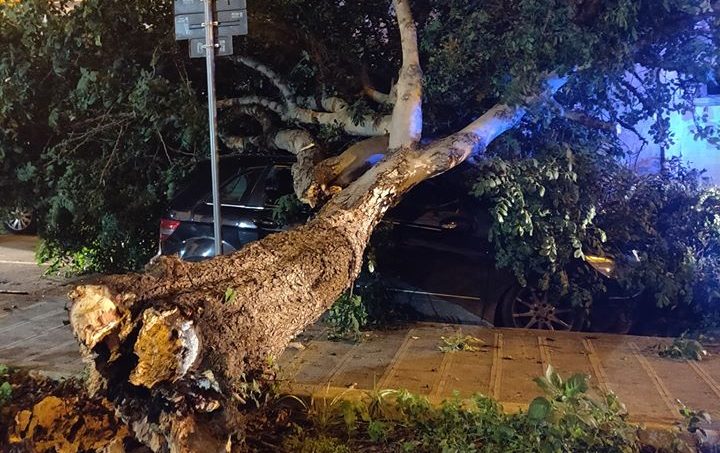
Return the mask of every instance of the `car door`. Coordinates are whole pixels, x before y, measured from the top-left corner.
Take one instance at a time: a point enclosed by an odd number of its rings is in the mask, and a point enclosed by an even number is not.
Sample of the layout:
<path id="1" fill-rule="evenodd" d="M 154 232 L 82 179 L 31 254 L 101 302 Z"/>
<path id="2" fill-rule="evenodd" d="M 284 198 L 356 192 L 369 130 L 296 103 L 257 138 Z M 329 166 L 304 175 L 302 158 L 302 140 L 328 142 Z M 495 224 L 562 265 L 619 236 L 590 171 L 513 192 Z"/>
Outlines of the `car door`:
<path id="1" fill-rule="evenodd" d="M 488 270 L 494 269 L 494 263 L 489 259 L 487 238 L 478 237 L 471 203 L 465 199 L 463 193 L 437 181 L 429 180 L 413 189 L 398 206 L 389 212 L 384 222 L 391 225 L 392 247 L 387 251 L 378 253 L 378 270 L 391 281 L 392 289 L 405 300 L 411 300 L 415 307 L 431 306 L 432 310 L 443 311 L 442 302 L 449 302 L 481 318 L 488 316 L 485 312 L 485 291 L 488 284 Z"/>

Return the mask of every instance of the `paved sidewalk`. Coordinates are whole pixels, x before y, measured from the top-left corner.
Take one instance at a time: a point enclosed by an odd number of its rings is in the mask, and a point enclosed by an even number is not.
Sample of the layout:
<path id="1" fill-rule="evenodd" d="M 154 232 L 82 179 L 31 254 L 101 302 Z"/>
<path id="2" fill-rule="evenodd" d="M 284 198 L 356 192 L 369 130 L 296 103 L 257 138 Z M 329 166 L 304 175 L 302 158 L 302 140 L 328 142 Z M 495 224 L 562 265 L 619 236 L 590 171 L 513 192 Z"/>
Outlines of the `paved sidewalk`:
<path id="1" fill-rule="evenodd" d="M 563 375 L 580 372 L 592 375 L 593 392 L 613 390 L 627 406 L 633 421 L 668 426 L 679 421 L 678 399 L 692 408 L 709 410 L 715 420 L 720 419 L 720 346 L 711 346 L 709 359 L 699 362 L 665 359 L 658 356 L 656 346 L 669 343 L 669 339 L 615 335 L 484 328 L 479 326 L 421 323 L 397 330 L 368 332 L 360 343 L 328 342 L 321 326 L 313 326 L 299 338 L 295 348 L 289 348 L 280 360 L 282 390 L 300 396 L 355 398 L 372 389 L 403 388 L 429 397 L 431 401 L 438 402 L 458 392 L 461 398 L 480 393 L 494 397 L 510 411 L 523 409 L 539 392 L 533 381 L 550 364 Z M 58 377 L 78 374 L 83 368 L 75 341 L 67 324 L 66 294 L 72 287 L 71 282 L 42 277 L 42 269 L 32 263 L 32 239 L 0 236 L 0 363 L 34 369 Z M 482 348 L 473 352 L 443 353 L 438 348 L 442 338 L 461 332 L 482 339 Z"/>
<path id="2" fill-rule="evenodd" d="M 311 333 L 300 349 L 288 349 L 280 361 L 282 369 L 282 391 L 299 396 L 319 398 L 358 398 L 370 391 L 384 389 L 405 389 L 428 397 L 431 402 L 437 403 L 458 393 L 462 399 L 478 393 L 490 396 L 502 403 L 507 411 L 523 410 L 540 392 L 533 379 L 543 374 L 546 367 L 551 364 L 563 377 L 579 372 L 591 376 L 591 393 L 613 391 L 627 407 L 631 421 L 665 427 L 672 426 L 681 419 L 678 400 L 690 407 L 710 411 L 713 420 L 720 420 L 720 346 L 710 346 L 711 356 L 700 362 L 660 358 L 656 346 L 672 341 L 667 339 L 618 335 L 488 328 L 442 324 L 420 323 L 399 330 L 370 332 L 363 341 L 355 344 L 329 341 L 319 332 Z M 442 353 L 439 348 L 442 336 L 448 337 L 460 332 L 480 338 L 482 345 L 477 352 Z"/>
<path id="3" fill-rule="evenodd" d="M 29 236 L 0 235 L 0 363 L 42 371 L 49 375 L 59 377 L 77 374 L 83 369 L 76 342 L 67 324 L 66 295 L 70 288 L 70 282 L 64 279 L 43 276 L 44 269 L 34 262 L 34 249 L 37 243 L 37 238 Z"/>

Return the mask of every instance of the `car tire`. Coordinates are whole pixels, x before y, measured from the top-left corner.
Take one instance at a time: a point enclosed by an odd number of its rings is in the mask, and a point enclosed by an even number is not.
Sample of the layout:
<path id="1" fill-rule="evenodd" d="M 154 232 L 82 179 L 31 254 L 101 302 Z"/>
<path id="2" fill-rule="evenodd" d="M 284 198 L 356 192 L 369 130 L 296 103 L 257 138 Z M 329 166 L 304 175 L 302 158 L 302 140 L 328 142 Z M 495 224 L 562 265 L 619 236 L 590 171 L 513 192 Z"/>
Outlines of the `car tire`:
<path id="1" fill-rule="evenodd" d="M 585 322 L 584 310 L 570 306 L 568 301 L 556 306 L 550 302 L 546 291 L 530 288 L 521 288 L 508 291 L 499 308 L 499 316 L 501 323 L 504 327 L 547 330 L 574 331 L 581 330 Z"/>
<path id="2" fill-rule="evenodd" d="M 34 213 L 32 209 L 21 207 L 17 207 L 9 210 L 6 218 L 3 222 L 5 229 L 12 234 L 26 234 L 32 232 L 35 223 L 34 220 Z"/>

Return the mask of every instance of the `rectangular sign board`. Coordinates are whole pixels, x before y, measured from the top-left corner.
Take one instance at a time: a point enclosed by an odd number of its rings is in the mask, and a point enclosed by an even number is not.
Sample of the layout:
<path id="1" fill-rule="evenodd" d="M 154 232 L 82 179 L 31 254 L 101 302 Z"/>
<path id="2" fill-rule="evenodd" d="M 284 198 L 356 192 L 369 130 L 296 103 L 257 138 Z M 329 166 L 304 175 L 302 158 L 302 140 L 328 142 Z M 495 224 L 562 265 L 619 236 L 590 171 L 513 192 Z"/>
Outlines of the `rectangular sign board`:
<path id="1" fill-rule="evenodd" d="M 201 38 L 205 36 L 205 31 L 202 25 L 204 21 L 204 13 L 198 13 L 194 14 L 188 14 L 175 16 L 175 40 L 184 40 L 196 38 Z"/>
<path id="2" fill-rule="evenodd" d="M 174 14 L 177 15 L 197 13 L 203 13 L 204 9 L 204 4 L 203 0 L 175 0 L 174 5 Z M 248 9 L 246 0 L 217 0 L 215 3 L 215 11 L 242 10 Z"/>
<path id="3" fill-rule="evenodd" d="M 248 19 L 246 10 L 226 10 L 216 12 L 216 20 L 218 23 L 218 33 L 221 35 L 244 35 L 248 33 Z M 204 38 L 205 34 L 203 25 L 204 21 L 204 13 L 191 13 L 175 16 L 175 40 L 182 40 L 200 38 Z"/>
<path id="4" fill-rule="evenodd" d="M 247 10 L 229 10 L 225 11 L 217 11 L 218 31 L 219 35 L 227 36 L 248 35 L 248 21 Z"/>
<path id="5" fill-rule="evenodd" d="M 219 46 L 216 53 L 217 56 L 228 56 L 233 54 L 233 45 L 232 36 L 218 36 L 215 41 Z M 189 43 L 190 55 L 191 58 L 206 58 L 205 40 L 204 37 L 200 39 L 191 39 Z"/>

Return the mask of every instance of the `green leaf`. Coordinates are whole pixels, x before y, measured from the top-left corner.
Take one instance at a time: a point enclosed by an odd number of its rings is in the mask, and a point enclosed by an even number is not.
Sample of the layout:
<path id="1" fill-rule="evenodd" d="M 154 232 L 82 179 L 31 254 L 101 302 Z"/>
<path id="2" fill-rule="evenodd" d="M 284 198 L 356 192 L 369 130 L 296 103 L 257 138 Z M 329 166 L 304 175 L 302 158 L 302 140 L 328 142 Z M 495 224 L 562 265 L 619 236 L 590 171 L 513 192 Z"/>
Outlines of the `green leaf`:
<path id="1" fill-rule="evenodd" d="M 528 416 L 531 420 L 538 421 L 546 420 L 552 412 L 552 406 L 550 402 L 544 397 L 538 397 L 533 400 L 529 406 L 528 412 Z"/>
<path id="2" fill-rule="evenodd" d="M 225 292 L 223 301 L 225 304 L 232 303 L 235 301 L 236 294 L 236 290 L 232 287 L 228 287 Z"/>

